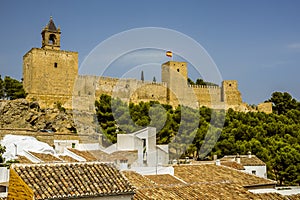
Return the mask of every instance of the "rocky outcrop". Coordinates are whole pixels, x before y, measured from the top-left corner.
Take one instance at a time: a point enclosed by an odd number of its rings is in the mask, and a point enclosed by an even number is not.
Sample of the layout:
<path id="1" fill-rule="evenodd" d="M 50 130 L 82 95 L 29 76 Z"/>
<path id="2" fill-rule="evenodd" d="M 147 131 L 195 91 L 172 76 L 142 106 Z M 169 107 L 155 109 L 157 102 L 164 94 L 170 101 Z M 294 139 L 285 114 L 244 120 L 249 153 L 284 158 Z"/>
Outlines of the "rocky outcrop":
<path id="1" fill-rule="evenodd" d="M 0 101 L 0 128 L 12 128 L 10 129 L 18 128 L 22 128 L 37 131 L 41 131 L 41 130 L 53 132 L 63 132 L 65 133 L 76 132 L 76 127 L 74 123 L 73 116 L 72 112 L 68 110 L 54 108 L 48 109 L 41 109 L 37 102 L 29 102 L 24 99 L 19 99 L 15 100 L 4 100 Z"/>

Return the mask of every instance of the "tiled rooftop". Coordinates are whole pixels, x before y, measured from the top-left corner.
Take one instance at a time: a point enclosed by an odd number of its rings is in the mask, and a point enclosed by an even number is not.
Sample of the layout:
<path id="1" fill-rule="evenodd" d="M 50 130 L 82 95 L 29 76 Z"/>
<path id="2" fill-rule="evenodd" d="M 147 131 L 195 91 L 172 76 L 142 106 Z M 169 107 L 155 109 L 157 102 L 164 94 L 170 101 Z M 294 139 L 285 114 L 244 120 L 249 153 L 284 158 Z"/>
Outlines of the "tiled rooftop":
<path id="1" fill-rule="evenodd" d="M 94 155 L 89 152 L 91 151 L 81 151 L 76 149 L 70 148 L 68 150 L 84 158 L 85 159 L 87 160 L 85 161 L 95 161 L 97 160 Z"/>
<path id="2" fill-rule="evenodd" d="M 299 200 L 300 198 L 300 194 L 295 194 L 297 195 L 291 195 L 287 196 L 289 200 Z"/>
<path id="3" fill-rule="evenodd" d="M 253 194 L 242 187 L 238 185 L 234 184 L 220 183 L 216 183 L 214 184 L 205 184 L 185 185 L 181 185 L 169 187 L 165 187 L 147 188 L 138 189 L 134 197 L 135 200 L 158 200 L 165 199 L 182 200 L 191 199 L 212 200 L 210 199 L 217 200 L 222 200 L 226 199 L 231 200 L 231 199 L 240 200 L 250 200 L 248 199 L 262 200 L 259 198 L 254 194 Z"/>
<path id="4" fill-rule="evenodd" d="M 287 200 L 287 198 L 284 197 L 284 196 L 277 193 L 262 193 L 260 194 L 256 194 L 256 196 L 262 199 L 267 200 L 285 200 L 285 199 Z"/>
<path id="5" fill-rule="evenodd" d="M 138 156 L 137 150 L 129 151 L 117 151 L 110 154 L 108 154 L 100 150 L 83 151 L 71 148 L 67 150 L 69 150 L 74 153 L 82 157 L 88 161 L 97 161 L 108 162 L 112 162 L 116 160 L 127 159 L 128 161 L 128 163 L 132 163 L 137 160 Z"/>
<path id="6" fill-rule="evenodd" d="M 300 194 L 294 195 L 289 195 L 285 196 L 277 193 L 259 193 L 261 194 L 256 194 L 256 196 L 264 200 L 299 200 L 300 198 Z"/>
<path id="7" fill-rule="evenodd" d="M 268 179 L 261 178 L 257 176 L 245 173 L 237 170 L 222 166 L 217 166 L 213 164 L 203 164 L 201 165 L 186 165 L 174 166 L 174 175 L 188 183 L 196 183 L 219 182 L 224 182 L 224 181 L 236 183 L 243 186 L 255 185 L 272 184 L 276 182 Z"/>
<path id="8" fill-rule="evenodd" d="M 137 150 L 134 150 L 130 151 L 118 151 L 114 152 L 109 155 L 111 160 L 116 160 L 127 159 L 130 164 L 137 160 L 138 158 L 138 152 Z"/>
<path id="9" fill-rule="evenodd" d="M 29 153 L 36 157 L 44 162 L 62 162 L 62 160 L 56 157 L 51 154 L 45 153 L 38 153 L 29 151 Z"/>
<path id="10" fill-rule="evenodd" d="M 221 165 L 233 168 L 239 170 L 245 170 L 245 168 L 243 167 L 244 166 L 234 161 L 221 161 Z"/>
<path id="11" fill-rule="evenodd" d="M 158 186 L 154 182 L 144 176 L 133 171 L 122 171 L 122 172 L 126 177 L 129 181 L 131 183 L 137 188 L 146 188 Z"/>
<path id="12" fill-rule="evenodd" d="M 242 186 L 244 185 L 273 183 L 275 182 L 269 180 L 241 172 L 235 169 L 231 169 L 227 167 L 218 166 L 210 164 L 205 164 L 201 165 L 181 165 L 175 167 L 175 174 L 180 175 L 175 177 L 171 175 L 142 175 L 132 171 L 124 171 L 122 172 L 133 185 L 137 188 L 134 197 L 135 200 L 155 200 L 168 199 L 179 200 L 183 199 L 220 200 L 228 199 L 241 200 L 295 200 L 299 200 L 300 195 L 285 196 L 275 193 L 256 194 L 252 193 Z M 186 183 L 177 179 L 178 177 L 185 180 Z M 216 171 L 220 171 L 217 175 Z M 212 179 L 207 177 L 212 176 Z"/>
<path id="13" fill-rule="evenodd" d="M 240 163 L 244 166 L 265 166 L 266 164 L 264 162 L 254 155 L 250 155 L 252 156 L 250 157 L 247 155 L 242 155 L 238 156 L 240 157 Z M 221 162 L 224 161 L 233 161 L 236 157 L 235 155 L 231 155 L 229 156 L 223 156 L 225 157 L 221 158 Z"/>
<path id="14" fill-rule="evenodd" d="M 77 162 L 79 161 L 69 156 L 65 155 L 60 155 L 59 158 L 64 161 L 67 162 Z"/>
<path id="15" fill-rule="evenodd" d="M 28 159 L 28 158 L 24 156 L 18 155 L 17 161 L 20 163 L 29 164 L 33 163 Z"/>
<path id="16" fill-rule="evenodd" d="M 75 197 L 100 196 L 120 194 L 133 194 L 134 190 L 133 186 L 128 181 L 113 165 L 101 163 L 90 163 L 73 163 L 39 164 L 24 165 L 18 164 L 13 165 L 12 168 L 33 191 L 34 193 L 35 199 L 47 199 L 55 197 L 60 198 L 69 196 L 74 198 Z"/>
<path id="17" fill-rule="evenodd" d="M 171 175 L 167 174 L 162 174 L 158 175 L 146 175 L 145 177 L 151 180 L 157 184 L 160 185 L 175 185 L 182 184 L 180 185 L 184 184 L 184 182 L 178 179 Z"/>

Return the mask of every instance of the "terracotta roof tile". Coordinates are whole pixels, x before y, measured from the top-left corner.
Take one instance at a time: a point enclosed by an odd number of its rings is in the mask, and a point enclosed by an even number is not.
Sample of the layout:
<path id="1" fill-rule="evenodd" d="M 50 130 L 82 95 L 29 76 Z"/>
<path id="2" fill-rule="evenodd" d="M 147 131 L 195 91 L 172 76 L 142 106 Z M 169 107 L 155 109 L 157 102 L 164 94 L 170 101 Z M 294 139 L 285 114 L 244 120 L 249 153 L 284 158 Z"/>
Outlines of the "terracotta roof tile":
<path id="1" fill-rule="evenodd" d="M 243 167 L 244 166 L 234 161 L 221 161 L 221 165 L 233 168 L 239 170 L 245 170 L 245 168 Z"/>
<path id="2" fill-rule="evenodd" d="M 264 162 L 254 155 L 253 156 L 252 154 L 250 159 L 248 155 L 240 155 L 240 163 L 244 166 L 265 166 L 266 164 Z M 231 155 L 229 156 L 224 156 L 222 159 L 221 157 L 221 161 L 235 161 L 233 160 L 237 157 L 235 155 Z"/>
<path id="3" fill-rule="evenodd" d="M 296 195 L 291 195 L 287 196 L 289 200 L 299 200 L 300 198 L 300 194 L 294 194 Z"/>
<path id="4" fill-rule="evenodd" d="M 224 181 L 236 183 L 243 186 L 257 185 L 266 184 L 275 184 L 275 181 L 274 181 L 249 174 L 237 170 L 222 166 L 217 166 L 213 164 L 203 164 L 201 165 L 186 165 L 174 166 L 174 175 L 188 183 L 196 183 L 219 182 L 224 182 Z"/>
<path id="5" fill-rule="evenodd" d="M 25 156 L 18 155 L 17 161 L 19 161 L 19 163 L 22 163 L 27 164 L 25 163 L 30 164 L 33 163 Z"/>
<path id="6" fill-rule="evenodd" d="M 256 196 L 262 199 L 267 200 L 288 200 L 287 198 L 282 195 L 281 195 L 277 193 L 262 193 L 258 194 L 255 194 Z"/>
<path id="7" fill-rule="evenodd" d="M 55 164 L 34 164 L 28 165 L 14 164 L 12 168 L 34 192 L 35 199 L 61 198 L 69 196 L 74 197 L 101 196 L 123 194 L 134 194 L 134 188 L 122 174 L 112 164 L 98 163 L 57 163 Z"/>
<path id="8" fill-rule="evenodd" d="M 137 188 L 134 197 L 135 200 L 149 200 L 172 199 L 176 200 L 185 199 L 199 199 L 208 200 L 212 199 L 223 200 L 225 199 L 246 200 L 250 199 L 255 200 L 294 200 L 298 198 L 286 198 L 291 196 L 284 196 L 277 194 L 255 194 L 248 191 L 242 184 L 257 183 L 261 184 L 266 183 L 273 183 L 275 182 L 265 179 L 257 178 L 257 176 L 246 174 L 237 170 L 226 167 L 211 165 L 213 164 L 204 164 L 202 165 L 181 165 L 175 167 L 175 175 L 187 181 L 186 182 L 180 181 L 176 177 L 169 175 L 142 175 L 132 171 L 124 171 L 122 172 L 133 185 Z M 220 174 L 216 174 L 216 170 L 220 172 Z M 237 181 L 237 179 L 241 179 L 241 181 Z M 212 179 L 207 177 L 212 176 Z M 245 179 L 251 179 L 248 181 Z"/>
<path id="9" fill-rule="evenodd" d="M 114 160 L 127 159 L 129 164 L 130 164 L 137 160 L 138 158 L 138 152 L 137 150 L 133 150 L 131 151 L 117 151 L 110 154 L 109 153 L 109 158 L 110 156 L 111 160 Z"/>
<path id="10" fill-rule="evenodd" d="M 169 174 L 161 174 L 159 175 L 145 175 L 145 177 L 151 180 L 157 184 L 160 185 L 165 185 L 169 186 L 172 185 L 185 184 L 185 183 L 177 178 L 176 178 L 173 176 Z"/>
<path id="11" fill-rule="evenodd" d="M 122 172 L 126 177 L 129 181 L 130 182 L 137 188 L 143 188 L 152 187 L 156 186 L 155 182 L 152 181 L 144 176 L 133 171 L 122 171 Z"/>
<path id="12" fill-rule="evenodd" d="M 176 200 L 195 199 L 208 200 L 212 199 L 217 200 L 231 199 L 240 200 L 247 200 L 251 199 L 260 200 L 262 199 L 256 196 L 256 195 L 251 193 L 241 186 L 234 184 L 218 183 L 207 184 L 185 185 L 181 185 L 169 187 L 164 187 L 146 188 L 138 189 L 135 194 L 134 199 L 139 200 L 146 200 L 171 199 Z"/>
<path id="13" fill-rule="evenodd" d="M 28 151 L 28 152 L 44 162 L 62 162 L 62 160 L 56 157 L 51 154 L 45 153 L 39 153 Z"/>
<path id="14" fill-rule="evenodd" d="M 95 161 L 97 160 L 93 154 L 92 154 L 88 151 L 81 151 L 76 149 L 70 148 L 68 148 L 68 150 L 84 158 L 85 159 L 87 160 L 85 161 Z"/>
<path id="15" fill-rule="evenodd" d="M 65 155 L 60 155 L 59 158 L 64 161 L 67 162 L 79 162 L 79 161 L 69 156 Z"/>
<path id="16" fill-rule="evenodd" d="M 105 151 L 98 150 L 82 151 L 77 149 L 69 148 L 70 151 L 82 157 L 88 161 L 94 161 L 111 162 L 122 159 L 127 159 L 129 164 L 131 164 L 138 159 L 138 152 L 137 150 L 129 151 L 117 151 L 110 154 L 103 152 Z"/>

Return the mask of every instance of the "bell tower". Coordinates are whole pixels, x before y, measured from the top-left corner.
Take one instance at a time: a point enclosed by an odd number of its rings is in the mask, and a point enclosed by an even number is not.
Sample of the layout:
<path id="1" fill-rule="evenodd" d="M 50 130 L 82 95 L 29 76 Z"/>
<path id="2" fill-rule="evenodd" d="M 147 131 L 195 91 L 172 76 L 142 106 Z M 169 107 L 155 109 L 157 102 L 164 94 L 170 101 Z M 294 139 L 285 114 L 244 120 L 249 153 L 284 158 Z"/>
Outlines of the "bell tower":
<path id="1" fill-rule="evenodd" d="M 60 35 L 61 33 L 60 28 L 56 28 L 55 24 L 54 23 L 52 16 L 51 16 L 49 21 L 47 25 L 44 28 L 41 33 L 42 37 L 42 48 L 47 49 L 60 50 Z"/>
<path id="2" fill-rule="evenodd" d="M 23 57 L 23 86 L 27 94 L 27 98 L 30 102 L 34 100 L 39 102 L 41 108 L 49 108 L 54 106 L 59 103 L 66 108 L 72 108 L 72 97 L 74 84 L 78 74 L 78 54 L 79 53 L 60 49 L 60 38 L 61 32 L 59 27 L 57 29 L 51 16 L 48 24 L 43 28 L 41 33 L 42 37 L 42 48 L 33 48 L 26 53 Z"/>

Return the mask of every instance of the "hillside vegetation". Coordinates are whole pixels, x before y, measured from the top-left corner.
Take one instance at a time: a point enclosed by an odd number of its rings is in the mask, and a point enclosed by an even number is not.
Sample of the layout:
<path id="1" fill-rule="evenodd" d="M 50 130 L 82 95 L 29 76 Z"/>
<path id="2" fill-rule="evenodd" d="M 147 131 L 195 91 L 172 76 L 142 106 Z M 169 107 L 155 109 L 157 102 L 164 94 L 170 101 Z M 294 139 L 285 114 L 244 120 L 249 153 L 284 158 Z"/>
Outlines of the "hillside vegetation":
<path id="1" fill-rule="evenodd" d="M 179 106 L 175 109 L 168 105 L 162 105 L 156 102 L 134 104 L 130 103 L 129 106 L 125 103 L 118 99 L 114 99 L 106 95 L 102 95 L 96 103 L 97 117 L 104 134 L 109 141 L 116 142 L 116 133 L 127 133 L 135 131 L 147 126 L 153 126 L 157 128 L 157 144 L 166 144 L 172 142 L 170 150 L 175 152 L 179 149 L 185 153 L 181 156 L 189 156 L 199 159 L 211 159 L 215 153 L 219 157 L 226 155 L 246 154 L 250 151 L 261 159 L 267 164 L 268 172 L 268 177 L 277 181 L 279 185 L 300 185 L 300 102 L 292 98 L 288 93 L 274 92 L 268 101 L 273 102 L 273 113 L 269 114 L 258 112 L 247 112 L 249 113 L 235 112 L 230 108 L 226 113 L 220 110 L 212 110 L 203 106 L 198 110 Z M 206 144 L 212 144 L 212 151 Z M 192 141 L 186 145 L 186 141 Z M 181 137 L 174 137 L 179 134 Z"/>

